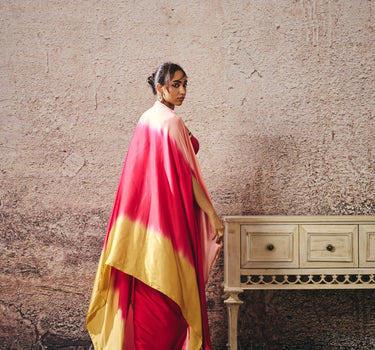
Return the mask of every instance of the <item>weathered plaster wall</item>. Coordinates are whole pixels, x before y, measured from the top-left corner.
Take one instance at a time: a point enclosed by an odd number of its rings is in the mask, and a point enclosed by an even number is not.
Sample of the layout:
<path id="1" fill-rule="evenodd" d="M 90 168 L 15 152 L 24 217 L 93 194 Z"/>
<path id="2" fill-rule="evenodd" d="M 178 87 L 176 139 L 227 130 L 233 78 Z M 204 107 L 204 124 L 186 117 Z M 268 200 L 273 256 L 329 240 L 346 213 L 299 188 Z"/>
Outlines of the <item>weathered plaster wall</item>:
<path id="1" fill-rule="evenodd" d="M 154 98 L 144 79 L 164 60 L 178 61 L 189 75 L 189 96 L 178 112 L 201 142 L 199 160 L 214 202 L 221 215 L 246 214 L 317 214 L 326 215 L 375 214 L 375 111 L 375 2 L 366 0 L 208 1 L 100 1 L 17 0 L 0 4 L 0 107 L 0 241 L 0 342 L 5 349 L 88 348 L 90 343 L 83 323 L 106 226 L 127 147 L 140 114 L 152 104 Z M 240 314 L 240 342 L 242 349 L 324 348 L 327 343 L 332 348 L 363 348 L 375 346 L 375 304 L 371 291 L 268 292 L 246 293 L 247 306 Z M 214 349 L 226 349 L 226 314 L 221 298 L 222 262 L 219 258 L 207 290 L 210 322 Z M 294 317 L 289 310 L 298 311 Z"/>

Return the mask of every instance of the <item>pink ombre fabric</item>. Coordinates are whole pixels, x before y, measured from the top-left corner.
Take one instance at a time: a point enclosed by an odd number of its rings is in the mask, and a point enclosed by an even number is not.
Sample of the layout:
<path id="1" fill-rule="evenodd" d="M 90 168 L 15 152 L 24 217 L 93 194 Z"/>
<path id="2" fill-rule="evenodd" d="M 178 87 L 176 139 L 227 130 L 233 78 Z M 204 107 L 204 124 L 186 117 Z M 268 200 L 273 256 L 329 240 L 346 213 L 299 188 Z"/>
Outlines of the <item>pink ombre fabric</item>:
<path id="1" fill-rule="evenodd" d="M 194 201 L 191 176 L 196 178 L 209 198 L 194 152 L 199 146 L 198 140 L 191 139 L 183 122 L 175 113 L 163 104 L 156 102 L 153 107 L 143 114 L 136 128 L 127 154 L 106 235 L 87 317 L 87 327 L 96 349 L 114 348 L 125 349 L 165 349 L 165 341 L 180 347 L 182 333 L 186 349 L 211 349 L 206 308 L 205 287 L 209 272 L 220 247 L 212 238 L 212 231 L 207 216 Z M 166 340 L 161 330 L 165 324 L 169 324 L 169 334 Z M 155 334 L 160 334 L 159 339 L 155 339 Z"/>

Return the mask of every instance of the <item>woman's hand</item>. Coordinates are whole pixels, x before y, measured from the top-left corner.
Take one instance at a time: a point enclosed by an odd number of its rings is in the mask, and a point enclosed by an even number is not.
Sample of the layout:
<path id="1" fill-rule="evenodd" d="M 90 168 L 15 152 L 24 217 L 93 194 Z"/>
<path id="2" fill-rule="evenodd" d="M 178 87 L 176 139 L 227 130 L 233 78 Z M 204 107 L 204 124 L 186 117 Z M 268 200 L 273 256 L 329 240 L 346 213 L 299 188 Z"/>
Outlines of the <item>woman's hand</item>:
<path id="1" fill-rule="evenodd" d="M 223 239 L 224 233 L 224 226 L 222 222 L 216 213 L 216 212 L 198 182 L 192 174 L 192 184 L 194 197 L 196 201 L 202 210 L 207 214 L 214 233 L 213 240 L 217 239 L 216 240 L 217 243 L 221 243 Z"/>
<path id="2" fill-rule="evenodd" d="M 213 212 L 209 217 L 210 223 L 213 229 L 214 234 L 213 239 L 213 240 L 216 239 L 216 243 L 222 243 L 223 238 L 224 234 L 224 225 L 221 220 L 216 213 L 217 212 Z"/>

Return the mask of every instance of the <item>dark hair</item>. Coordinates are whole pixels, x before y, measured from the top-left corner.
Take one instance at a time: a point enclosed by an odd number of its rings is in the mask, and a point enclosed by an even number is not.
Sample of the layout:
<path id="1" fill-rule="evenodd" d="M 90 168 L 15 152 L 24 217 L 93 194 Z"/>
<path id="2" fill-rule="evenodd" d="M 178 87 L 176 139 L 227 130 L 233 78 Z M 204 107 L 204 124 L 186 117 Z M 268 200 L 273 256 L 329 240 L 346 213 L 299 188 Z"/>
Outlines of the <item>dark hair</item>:
<path id="1" fill-rule="evenodd" d="M 178 64 L 170 63 L 172 62 L 168 62 L 161 64 L 153 74 L 147 78 L 147 82 L 149 83 L 152 88 L 154 96 L 155 94 L 156 96 L 157 92 L 156 86 L 158 83 L 163 86 L 167 83 L 172 79 L 175 72 L 180 71 L 186 76 L 186 74 L 184 70 Z"/>

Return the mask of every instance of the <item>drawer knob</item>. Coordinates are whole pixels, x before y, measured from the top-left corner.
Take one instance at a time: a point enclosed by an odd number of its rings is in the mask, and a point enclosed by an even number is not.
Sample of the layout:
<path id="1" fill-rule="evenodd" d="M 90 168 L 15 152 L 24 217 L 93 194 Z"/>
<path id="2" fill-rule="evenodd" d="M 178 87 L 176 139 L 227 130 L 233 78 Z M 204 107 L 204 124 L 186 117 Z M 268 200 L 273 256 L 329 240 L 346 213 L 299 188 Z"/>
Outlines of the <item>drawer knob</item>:
<path id="1" fill-rule="evenodd" d="M 331 252 L 332 250 L 333 252 L 334 246 L 332 244 L 328 244 L 326 248 L 327 250 Z"/>
<path id="2" fill-rule="evenodd" d="M 268 244 L 267 247 L 268 250 L 271 251 L 274 249 L 274 245 L 271 243 L 272 244 Z"/>

